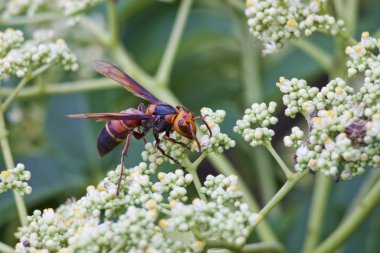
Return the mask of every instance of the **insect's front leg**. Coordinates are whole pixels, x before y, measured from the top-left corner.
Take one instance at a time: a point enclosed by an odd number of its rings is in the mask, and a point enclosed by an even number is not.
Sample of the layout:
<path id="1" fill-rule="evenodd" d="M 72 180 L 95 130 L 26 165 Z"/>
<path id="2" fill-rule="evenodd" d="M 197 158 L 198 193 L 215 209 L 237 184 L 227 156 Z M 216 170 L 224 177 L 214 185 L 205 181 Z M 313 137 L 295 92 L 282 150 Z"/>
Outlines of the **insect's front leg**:
<path id="1" fill-rule="evenodd" d="M 181 166 L 181 168 L 185 168 L 179 163 L 180 162 L 171 156 L 167 154 L 166 153 L 160 146 L 160 142 L 161 142 L 158 135 L 160 133 L 156 132 L 153 128 L 153 133 L 156 143 L 155 141 L 155 146 L 161 153 L 163 155 L 167 157 L 175 163 Z"/>
<path id="2" fill-rule="evenodd" d="M 189 150 L 191 149 L 184 143 L 179 141 L 178 141 L 173 138 L 170 137 L 170 132 L 168 131 L 166 131 L 165 136 L 164 134 L 163 139 L 169 141 L 173 143 L 178 144 L 184 147 Z"/>

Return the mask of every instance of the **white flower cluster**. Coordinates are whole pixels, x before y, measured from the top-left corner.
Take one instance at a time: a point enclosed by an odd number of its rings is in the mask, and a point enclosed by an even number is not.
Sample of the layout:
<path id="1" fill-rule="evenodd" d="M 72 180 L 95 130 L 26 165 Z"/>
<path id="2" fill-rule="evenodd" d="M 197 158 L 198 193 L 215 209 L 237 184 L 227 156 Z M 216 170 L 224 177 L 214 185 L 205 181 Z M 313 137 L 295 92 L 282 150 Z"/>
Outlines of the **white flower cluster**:
<path id="1" fill-rule="evenodd" d="M 8 170 L 1 171 L 0 176 L 0 193 L 10 190 L 14 190 L 18 192 L 22 195 L 31 193 L 32 189 L 25 181 L 29 181 L 31 177 L 31 173 L 29 171 L 25 170 L 25 166 L 23 164 L 19 163 L 20 164 L 17 164 L 15 168 Z"/>
<path id="2" fill-rule="evenodd" d="M 0 80 L 8 78 L 10 76 L 15 75 L 20 78 L 35 70 L 39 67 L 50 64 L 57 63 L 62 64 L 65 70 L 70 70 L 74 71 L 78 68 L 78 64 L 76 62 L 76 57 L 70 50 L 64 40 L 59 39 L 55 42 L 42 42 L 31 40 L 24 42 L 22 31 L 17 30 L 7 29 L 6 31 L 0 34 L 0 39 L 2 39 L 3 43 L 1 43 L 0 64 Z"/>
<path id="3" fill-rule="evenodd" d="M 275 125 L 278 121 L 277 117 L 272 116 L 275 111 L 277 104 L 274 102 L 270 102 L 268 106 L 264 103 L 259 104 L 257 103 L 252 104 L 251 108 L 245 109 L 245 114 L 242 119 L 238 120 L 233 130 L 238 133 L 242 135 L 245 141 L 249 142 L 251 146 L 255 146 L 264 144 L 270 142 L 274 134 L 273 130 L 268 128 L 269 125 Z M 253 124 L 259 126 L 255 128 L 251 128 Z"/>
<path id="4" fill-rule="evenodd" d="M 315 97 L 319 90 L 315 87 L 309 87 L 305 80 L 301 80 L 294 78 L 290 80 L 283 78 L 285 77 L 280 77 L 279 82 L 275 83 L 282 93 L 285 93 L 282 98 L 283 102 L 287 107 L 284 114 L 290 117 L 295 117 L 297 113 L 305 112 L 310 113 L 316 110 L 315 104 L 307 102 L 313 97 Z"/>
<path id="5" fill-rule="evenodd" d="M 234 204 L 235 200 L 240 200 L 242 197 L 242 192 L 238 191 L 237 184 L 238 179 L 235 175 L 231 175 L 227 177 L 223 175 L 214 176 L 208 175 L 204 183 L 204 187 L 202 187 L 200 191 L 213 201 L 219 203 L 227 203 Z"/>
<path id="6" fill-rule="evenodd" d="M 251 228 L 263 217 L 255 213 L 250 212 L 247 204 L 241 202 L 242 194 L 236 187 L 237 180 L 236 176 L 231 176 L 227 177 L 220 175 L 218 176 L 208 176 L 204 185 L 202 192 L 206 194 L 209 200 L 208 202 L 198 199 L 194 199 L 191 205 L 175 201 L 170 202 L 170 217 L 161 220 L 160 225 L 170 231 L 177 230 L 181 232 L 188 232 L 193 231 L 199 240 L 220 240 L 234 247 L 242 247 L 250 233 Z M 205 245 L 198 241 L 198 247 Z"/>
<path id="7" fill-rule="evenodd" d="M 269 1 L 259 0 L 247 0 L 245 13 L 248 18 L 249 31 L 263 43 L 263 54 L 270 54 L 275 52 L 282 47 L 286 40 L 295 39 L 299 38 L 303 34 L 308 36 L 317 31 L 334 35 L 340 32 L 344 31 L 344 22 L 326 14 L 325 7 L 326 0 L 312 0 L 308 1 L 290 0 L 273 0 Z"/>
<path id="8" fill-rule="evenodd" d="M 39 13 L 53 13 L 57 14 L 62 13 L 63 15 L 70 16 L 75 15 L 88 9 L 99 3 L 106 1 L 104 0 L 12 0 L 7 3 L 2 11 L 1 16 L 3 20 L 10 20 L 14 17 L 23 15 L 24 16 L 31 17 Z"/>
<path id="9" fill-rule="evenodd" d="M 221 154 L 225 150 L 232 148 L 236 145 L 235 141 L 228 137 L 228 135 L 221 132 L 219 126 L 224 120 L 226 113 L 224 110 L 217 110 L 214 112 L 209 108 L 202 108 L 201 113 L 211 130 L 212 134 L 210 138 L 208 130 L 205 124 L 200 126 L 200 131 L 202 134 L 200 141 L 202 147 L 202 151 L 206 151 L 208 153 L 214 153 Z"/>
<path id="10" fill-rule="evenodd" d="M 308 86 L 305 80 L 294 79 L 290 80 L 281 77 L 277 85 L 284 94 L 283 101 L 287 107 L 285 114 L 292 117 L 297 113 L 302 113 L 309 121 L 309 133 L 305 140 L 304 135 L 298 128 L 292 128 L 292 134 L 284 139 L 285 145 L 297 148 L 295 156 L 296 163 L 295 168 L 299 172 L 308 169 L 312 171 L 320 171 L 336 179 L 348 179 L 355 175 L 363 173 L 366 167 L 378 167 L 380 163 L 380 128 L 379 121 L 380 115 L 379 111 L 380 107 L 380 79 L 371 73 L 371 77 L 367 76 L 363 86 L 358 93 L 354 93 L 354 89 L 343 80 L 339 78 L 332 80 L 324 87 L 320 89 Z M 363 67 L 366 75 L 370 73 Z M 347 65 L 354 66 L 352 61 Z M 373 58 L 369 53 L 368 58 Z M 368 89 L 371 82 L 371 89 Z M 361 61 L 366 61 L 363 57 Z"/>
<path id="11" fill-rule="evenodd" d="M 368 118 L 375 113 L 380 113 L 380 103 L 379 105 L 380 92 L 380 39 L 376 39 L 370 36 L 368 32 L 362 32 L 361 41 L 357 45 L 346 48 L 346 53 L 350 56 L 350 60 L 347 62 L 348 70 L 348 75 L 351 77 L 357 76 L 360 72 L 364 74 L 364 83 L 356 97 L 356 99 L 360 106 L 365 109 L 364 113 Z"/>
<path id="12" fill-rule="evenodd" d="M 178 168 L 174 173 L 172 172 L 167 173 L 159 172 L 158 175 L 159 182 L 154 183 L 152 187 L 153 191 L 158 193 L 169 192 L 168 200 L 179 200 L 185 202 L 188 200 L 186 187 L 191 183 L 193 179 L 192 175 L 188 174 L 184 175 L 184 171 Z"/>
<path id="13" fill-rule="evenodd" d="M 285 146 L 290 147 L 297 148 L 301 146 L 303 144 L 304 140 L 304 133 L 300 128 L 296 126 L 291 129 L 291 133 L 292 132 L 289 136 L 285 136 L 284 138 L 284 142 Z"/>
<path id="14" fill-rule="evenodd" d="M 148 168 L 147 164 L 142 162 L 137 166 L 126 170 L 122 179 L 120 195 L 116 196 L 116 188 L 120 171 L 120 166 L 115 170 L 109 172 L 107 177 L 96 186 L 88 186 L 86 195 L 78 200 L 70 199 L 56 210 L 47 209 L 42 212 L 38 210 L 34 211 L 32 215 L 27 217 L 27 225 L 19 229 L 17 235 L 20 240 L 16 247 L 16 252 L 61 252 L 59 253 L 112 251 L 119 252 L 189 252 L 202 252 L 206 246 L 207 240 L 223 240 L 236 246 L 242 246 L 249 235 L 251 229 L 262 217 L 249 211 L 248 206 L 241 201 L 242 193 L 237 190 L 237 178 L 233 176 L 208 176 L 202 190 L 209 199 L 208 203 L 195 198 L 192 204 L 187 204 L 187 188 L 192 181 L 192 176 L 180 170 L 168 173 L 161 172 L 156 175 L 159 182 L 155 182 L 155 170 Z M 183 234 L 188 239 L 181 241 L 175 236 L 171 236 L 173 231 Z"/>

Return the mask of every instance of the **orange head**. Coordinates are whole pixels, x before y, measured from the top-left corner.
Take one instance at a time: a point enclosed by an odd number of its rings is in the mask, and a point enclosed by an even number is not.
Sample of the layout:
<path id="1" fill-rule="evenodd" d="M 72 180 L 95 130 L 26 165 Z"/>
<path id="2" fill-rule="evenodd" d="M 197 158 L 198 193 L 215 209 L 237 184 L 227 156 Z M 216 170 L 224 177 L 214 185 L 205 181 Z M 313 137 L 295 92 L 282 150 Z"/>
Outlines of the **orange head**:
<path id="1" fill-rule="evenodd" d="M 173 123 L 173 127 L 176 132 L 181 135 L 187 138 L 192 140 L 196 139 L 196 125 L 194 121 L 194 116 L 192 112 L 186 108 L 182 106 L 177 106 L 178 113 L 175 118 Z"/>

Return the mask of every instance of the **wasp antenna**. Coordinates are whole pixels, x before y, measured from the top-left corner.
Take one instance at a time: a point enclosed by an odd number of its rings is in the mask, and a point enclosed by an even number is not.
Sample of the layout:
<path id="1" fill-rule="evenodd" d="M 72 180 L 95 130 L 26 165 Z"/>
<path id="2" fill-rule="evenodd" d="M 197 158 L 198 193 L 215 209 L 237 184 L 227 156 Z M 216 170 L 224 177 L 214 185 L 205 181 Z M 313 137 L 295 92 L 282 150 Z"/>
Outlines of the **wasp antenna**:
<path id="1" fill-rule="evenodd" d="M 209 132 L 210 137 L 212 137 L 212 133 L 211 129 L 208 124 L 204 118 L 205 117 L 197 116 L 193 118 L 196 120 L 201 120 L 207 128 Z"/>

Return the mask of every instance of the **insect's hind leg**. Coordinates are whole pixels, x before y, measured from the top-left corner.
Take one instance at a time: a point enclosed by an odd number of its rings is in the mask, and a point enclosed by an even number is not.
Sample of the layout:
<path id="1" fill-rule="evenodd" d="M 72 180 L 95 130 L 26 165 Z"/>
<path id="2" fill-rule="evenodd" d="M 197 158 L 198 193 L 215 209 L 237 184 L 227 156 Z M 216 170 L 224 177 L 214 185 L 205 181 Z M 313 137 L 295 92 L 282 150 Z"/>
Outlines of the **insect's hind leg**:
<path id="1" fill-rule="evenodd" d="M 121 164 L 121 170 L 120 175 L 118 181 L 116 195 L 119 195 L 120 191 L 122 177 L 124 173 L 124 159 L 127 154 L 129 148 L 130 140 L 133 133 L 134 136 L 134 131 L 130 131 L 127 136 L 126 138 L 126 142 L 124 148 L 122 152 L 120 164 Z"/>

